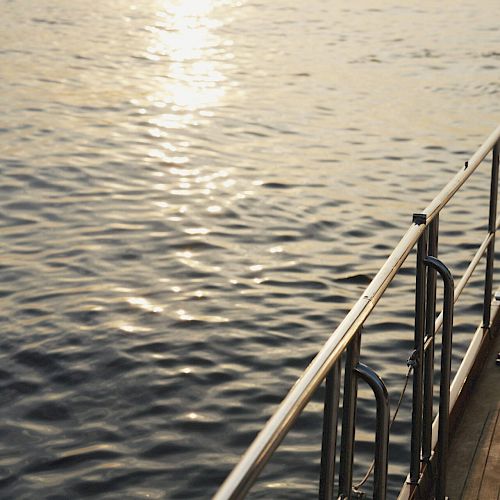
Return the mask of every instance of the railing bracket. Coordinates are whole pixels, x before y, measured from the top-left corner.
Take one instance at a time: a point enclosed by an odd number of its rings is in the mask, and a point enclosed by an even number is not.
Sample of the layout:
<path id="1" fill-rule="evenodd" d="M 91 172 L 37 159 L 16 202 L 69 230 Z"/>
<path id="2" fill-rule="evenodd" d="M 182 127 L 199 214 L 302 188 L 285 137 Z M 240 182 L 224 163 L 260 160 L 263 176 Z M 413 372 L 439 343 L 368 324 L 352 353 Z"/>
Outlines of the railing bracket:
<path id="1" fill-rule="evenodd" d="M 415 213 L 413 214 L 413 218 L 412 220 L 414 224 L 419 225 L 426 224 L 427 220 L 427 214 L 423 213 Z"/>

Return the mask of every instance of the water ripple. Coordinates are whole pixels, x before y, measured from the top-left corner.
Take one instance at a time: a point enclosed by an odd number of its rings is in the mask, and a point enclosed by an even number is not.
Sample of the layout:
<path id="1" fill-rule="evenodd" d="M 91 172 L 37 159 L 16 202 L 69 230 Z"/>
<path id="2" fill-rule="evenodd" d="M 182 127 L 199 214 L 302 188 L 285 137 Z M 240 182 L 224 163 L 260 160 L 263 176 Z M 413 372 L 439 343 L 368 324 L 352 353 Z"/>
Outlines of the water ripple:
<path id="1" fill-rule="evenodd" d="M 498 30 L 489 0 L 473 6 L 461 1 L 437 9 L 429 5 L 340 5 L 312 0 L 305 9 L 291 1 L 263 4 L 252 1 L 209 0 L 205 2 L 144 0 L 136 6 L 122 0 L 59 2 L 56 9 L 45 0 L 25 8 L 24 2 L 6 2 L 3 13 L 0 148 L 2 256 L 0 274 L 2 368 L 0 372 L 1 425 L 0 490 L 2 498 L 208 498 L 371 279 L 411 221 L 411 213 L 422 209 L 466 160 L 498 120 Z M 411 348 L 414 280 L 412 255 L 364 328 L 363 357 L 383 376 L 394 401 L 402 385 Z M 255 487 L 255 495 L 292 499 L 315 495 L 319 461 L 321 389 Z M 479 172 L 443 216 L 440 251 L 457 276 L 463 272 L 485 226 L 487 172 Z M 480 311 L 481 281 L 478 277 L 457 312 L 455 364 Z M 371 459 L 373 409 L 365 389 L 361 387 L 356 474 L 361 475 Z M 393 428 L 389 493 L 394 498 L 407 470 L 407 425 L 399 422 Z M 409 419 L 409 402 L 402 403 L 401 420 Z"/>

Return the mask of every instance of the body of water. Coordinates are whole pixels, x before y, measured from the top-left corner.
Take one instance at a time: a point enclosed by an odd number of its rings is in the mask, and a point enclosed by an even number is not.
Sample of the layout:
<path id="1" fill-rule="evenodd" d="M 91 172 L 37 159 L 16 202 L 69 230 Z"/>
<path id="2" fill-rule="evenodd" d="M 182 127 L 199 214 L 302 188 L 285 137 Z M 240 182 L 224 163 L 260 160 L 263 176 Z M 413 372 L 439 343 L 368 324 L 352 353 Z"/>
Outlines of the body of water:
<path id="1" fill-rule="evenodd" d="M 369 282 L 411 222 L 411 213 L 422 210 L 497 124 L 500 113 L 500 32 L 496 1 L 334 1 L 125 0 L 0 0 L 0 180 L 1 241 L 0 264 L 0 497 L 13 499 L 122 498 L 209 498 L 291 386 Z M 402 386 L 412 339 L 412 259 L 364 329 L 363 360 L 379 371 L 395 401 Z M 311 499 L 316 493 L 321 429 L 320 398 L 312 402 L 254 489 L 253 498 Z M 442 256 L 458 276 L 486 224 L 488 168 L 484 168 L 442 217 Z M 407 472 L 409 401 L 405 402 L 391 439 L 390 495 L 395 496 Z M 480 277 L 457 309 L 457 355 L 480 319 Z M 373 409 L 362 389 L 356 475 L 362 475 L 369 463 Z"/>

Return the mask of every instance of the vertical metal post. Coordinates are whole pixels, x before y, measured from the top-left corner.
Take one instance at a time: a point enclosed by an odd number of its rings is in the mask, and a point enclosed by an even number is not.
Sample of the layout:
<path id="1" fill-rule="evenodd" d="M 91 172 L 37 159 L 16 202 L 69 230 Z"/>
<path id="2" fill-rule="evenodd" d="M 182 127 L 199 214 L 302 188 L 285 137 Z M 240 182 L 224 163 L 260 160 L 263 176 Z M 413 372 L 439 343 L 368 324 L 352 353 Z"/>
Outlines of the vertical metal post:
<path id="1" fill-rule="evenodd" d="M 435 500 L 445 500 L 446 473 L 447 457 L 449 435 L 449 412 L 451 369 L 452 341 L 453 315 L 454 299 L 454 283 L 453 278 L 448 268 L 440 261 L 434 257 L 428 257 L 424 262 L 438 271 L 443 279 L 444 289 L 443 319 L 442 340 L 440 384 L 439 418 L 438 431 L 437 456 L 437 478 L 435 494 Z"/>
<path id="2" fill-rule="evenodd" d="M 427 273 L 426 333 L 426 340 L 431 342 L 424 354 L 424 384 L 423 409 L 422 460 L 429 462 L 432 452 L 432 433 L 433 411 L 434 346 L 436 306 L 436 270 L 428 266 Z M 429 226 L 428 255 L 437 257 L 438 253 L 439 213 L 433 220 Z"/>
<path id="3" fill-rule="evenodd" d="M 389 431 L 390 421 L 390 410 L 388 393 L 385 385 L 381 378 L 370 368 L 362 364 L 357 365 L 356 372 L 363 380 L 369 384 L 375 396 L 377 408 L 376 413 L 375 461 L 374 466 L 374 473 L 373 500 L 386 500 L 388 457 Z"/>
<path id="4" fill-rule="evenodd" d="M 339 497 L 344 498 L 351 498 L 353 458 L 355 431 L 356 402 L 357 398 L 357 377 L 355 371 L 359 361 L 361 331 L 359 331 L 348 346 L 345 364 L 345 369 L 343 403 L 342 428 L 339 479 Z"/>
<path id="5" fill-rule="evenodd" d="M 412 421 L 410 460 L 410 483 L 414 485 L 418 482 L 420 474 L 420 464 L 422 429 L 422 405 L 423 393 L 422 389 L 423 375 L 423 361 L 425 314 L 426 284 L 426 275 L 424 261 L 427 250 L 427 233 L 425 230 L 418 241 L 417 247 L 416 266 L 415 318 L 414 349 L 414 357 L 415 363 L 413 375 Z M 413 222 L 420 225 L 426 223 L 426 214 L 414 214 L 413 218 Z"/>
<path id="6" fill-rule="evenodd" d="M 337 438 L 337 432 L 338 414 L 340 390 L 341 364 L 338 360 L 328 374 L 326 378 L 324 409 L 320 475 L 319 494 L 319 500 L 332 500 L 333 496 L 335 473 L 335 458 Z"/>
<path id="7" fill-rule="evenodd" d="M 497 206 L 498 184 L 499 156 L 499 149 L 500 141 L 497 141 L 492 151 L 492 167 L 490 193 L 489 216 L 488 230 L 493 236 L 488 246 L 486 263 L 484 295 L 483 316 L 483 327 L 485 331 L 489 331 L 492 293 L 495 239 L 496 221 Z"/>

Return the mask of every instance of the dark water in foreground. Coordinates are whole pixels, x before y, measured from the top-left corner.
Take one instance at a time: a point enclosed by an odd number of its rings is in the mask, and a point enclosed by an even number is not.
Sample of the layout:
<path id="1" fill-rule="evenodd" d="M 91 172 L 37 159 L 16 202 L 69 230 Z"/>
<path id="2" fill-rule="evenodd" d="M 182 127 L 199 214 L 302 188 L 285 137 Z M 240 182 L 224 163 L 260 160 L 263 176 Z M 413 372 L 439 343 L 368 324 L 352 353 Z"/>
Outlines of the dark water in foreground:
<path id="1" fill-rule="evenodd" d="M 424 207 L 498 123 L 500 103 L 500 32 L 492 1 L 344 2 L 165 1 L 161 0 L 46 1 L 0 0 L 2 27 L 0 34 L 0 208 L 1 212 L 0 297 L 0 498 L 209 498 L 267 418 L 378 269 L 411 221 L 411 213 Z M 394 400 L 402 386 L 412 336 L 411 261 L 365 328 L 364 359 L 384 377 Z M 313 401 L 255 489 L 254 498 L 309 498 L 315 494 L 319 454 L 321 405 Z M 442 217 L 442 254 L 456 274 L 462 272 L 485 223 L 486 167 Z M 481 292 L 478 279 L 457 310 L 457 356 L 479 319 Z M 394 425 L 389 488 L 394 497 L 407 471 L 408 428 Z M 357 475 L 368 465 L 373 407 L 361 404 Z M 400 419 L 409 417 L 406 401 Z"/>

